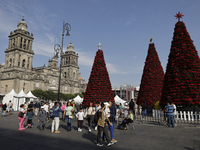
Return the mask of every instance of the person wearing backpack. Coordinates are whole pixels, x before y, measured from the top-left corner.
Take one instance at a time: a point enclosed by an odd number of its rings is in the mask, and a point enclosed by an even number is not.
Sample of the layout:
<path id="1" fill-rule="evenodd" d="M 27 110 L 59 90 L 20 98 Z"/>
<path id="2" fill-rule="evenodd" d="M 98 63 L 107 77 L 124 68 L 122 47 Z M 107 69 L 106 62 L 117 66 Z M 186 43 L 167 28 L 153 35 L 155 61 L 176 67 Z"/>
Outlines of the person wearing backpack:
<path id="1" fill-rule="evenodd" d="M 60 131 L 58 131 L 60 118 L 60 112 L 62 111 L 60 107 L 59 109 L 59 103 L 57 102 L 56 101 L 54 107 L 53 105 L 53 110 L 55 115 L 53 120 L 52 123 L 51 132 L 54 133 L 60 133 Z M 55 132 L 54 129 L 54 125 L 55 127 Z"/>
<path id="2" fill-rule="evenodd" d="M 40 130 L 44 130 L 45 125 L 47 120 L 47 114 L 45 110 L 44 109 L 44 105 L 43 107 L 42 105 L 41 110 L 38 114 L 38 120 L 40 128 Z"/>

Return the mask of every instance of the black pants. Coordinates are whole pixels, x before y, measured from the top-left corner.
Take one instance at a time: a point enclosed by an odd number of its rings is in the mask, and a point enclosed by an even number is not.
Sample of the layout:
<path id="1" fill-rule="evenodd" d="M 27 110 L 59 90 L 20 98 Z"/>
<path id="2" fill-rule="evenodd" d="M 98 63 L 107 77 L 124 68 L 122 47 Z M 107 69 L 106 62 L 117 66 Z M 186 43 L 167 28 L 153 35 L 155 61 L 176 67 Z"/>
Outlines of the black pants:
<path id="1" fill-rule="evenodd" d="M 92 128 L 92 123 L 94 116 L 93 115 L 89 115 L 87 116 L 88 124 L 89 128 Z"/>
<path id="2" fill-rule="evenodd" d="M 97 143 L 100 143 L 102 139 L 101 136 L 102 138 L 102 133 L 104 133 L 106 137 L 107 142 L 110 143 L 111 141 L 111 140 L 109 136 L 108 131 L 106 127 L 106 124 L 104 124 L 104 127 L 98 126 L 98 130 L 97 139 Z"/>
<path id="3" fill-rule="evenodd" d="M 134 121 L 130 119 L 124 119 L 122 123 L 122 125 L 125 129 L 126 125 L 126 124 L 131 123 Z"/>
<path id="4" fill-rule="evenodd" d="M 27 121 L 27 125 L 30 124 L 32 124 L 32 119 L 28 119 Z"/>
<path id="5" fill-rule="evenodd" d="M 78 120 L 78 128 L 82 129 L 83 121 L 84 120 Z"/>

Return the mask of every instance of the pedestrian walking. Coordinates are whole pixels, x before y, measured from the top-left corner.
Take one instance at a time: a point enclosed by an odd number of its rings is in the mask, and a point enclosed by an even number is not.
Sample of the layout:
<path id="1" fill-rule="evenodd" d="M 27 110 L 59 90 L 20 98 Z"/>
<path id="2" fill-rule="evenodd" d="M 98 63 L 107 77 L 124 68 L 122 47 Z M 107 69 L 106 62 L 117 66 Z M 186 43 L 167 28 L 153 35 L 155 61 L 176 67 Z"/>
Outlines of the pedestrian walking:
<path id="1" fill-rule="evenodd" d="M 81 132 L 82 130 L 83 121 L 84 117 L 84 114 L 81 107 L 79 111 L 77 114 L 76 113 L 78 127 L 78 131 Z"/>
<path id="2" fill-rule="evenodd" d="M 112 101 L 109 101 L 109 105 L 110 115 L 109 119 L 112 125 L 111 127 L 108 123 L 109 130 L 110 128 L 111 141 L 115 143 L 118 141 L 114 139 L 114 128 L 115 120 L 116 112 L 116 108 L 114 104 L 113 105 Z"/>
<path id="3" fill-rule="evenodd" d="M 101 136 L 104 131 L 104 135 L 105 133 L 107 144 L 108 142 L 107 146 L 110 146 L 114 144 L 115 143 L 111 142 L 111 140 L 108 134 L 108 132 L 106 126 L 107 124 L 106 119 L 110 125 L 111 126 L 112 126 L 111 122 L 109 120 L 105 111 L 105 107 L 104 103 L 101 103 L 101 110 L 98 111 L 98 117 L 99 115 L 98 120 L 98 127 L 97 142 L 97 146 L 103 146 L 102 143 Z"/>
<path id="4" fill-rule="evenodd" d="M 65 101 L 61 107 L 62 113 L 62 115 L 63 116 L 65 108 L 66 108 L 66 103 Z M 63 118 L 62 116 L 62 122 L 63 121 L 65 121 L 65 117 Z"/>
<path id="5" fill-rule="evenodd" d="M 168 127 L 170 127 L 172 125 L 173 128 L 174 126 L 174 122 L 173 113 L 174 109 L 172 105 L 171 105 L 169 101 L 167 104 L 166 110 L 167 116 Z"/>
<path id="6" fill-rule="evenodd" d="M 33 109 L 29 109 L 31 110 L 27 110 L 27 114 L 28 118 L 27 120 L 27 124 L 26 128 L 32 128 L 33 127 L 32 123 L 32 119 L 34 115 Z"/>
<path id="7" fill-rule="evenodd" d="M 10 115 L 12 111 L 13 103 L 12 105 L 11 99 L 8 104 L 8 115 Z"/>
<path id="8" fill-rule="evenodd" d="M 54 133 L 60 133 L 60 131 L 58 131 L 60 119 L 60 112 L 62 111 L 60 107 L 59 108 L 59 103 L 57 102 L 55 102 L 55 104 L 52 109 L 53 109 L 53 112 L 55 115 L 52 122 L 51 132 Z M 54 125 L 55 127 L 55 132 L 54 129 Z"/>
<path id="9" fill-rule="evenodd" d="M 47 114 L 45 110 L 44 109 L 44 105 L 43 107 L 42 105 L 41 110 L 38 114 L 38 119 L 40 130 L 44 130 L 47 119 Z"/>
<path id="10" fill-rule="evenodd" d="M 68 102 L 66 107 L 64 111 L 63 118 L 65 117 L 66 118 L 67 126 L 67 131 L 71 131 L 71 120 L 73 117 L 72 116 L 72 112 L 74 112 L 74 111 L 73 107 L 72 107 L 70 102 Z"/>
<path id="11" fill-rule="evenodd" d="M 93 118 L 94 120 L 95 111 L 95 107 L 93 107 L 93 103 L 90 103 L 88 109 L 87 107 L 86 112 L 84 118 L 88 117 L 87 118 L 88 122 L 88 128 L 89 132 L 91 132 L 92 124 Z"/>
<path id="12" fill-rule="evenodd" d="M 3 104 L 1 101 L 0 108 L 0 114 L 2 114 L 2 110 Z"/>
<path id="13" fill-rule="evenodd" d="M 142 118 L 145 119 L 146 119 L 146 103 L 142 103 Z"/>
<path id="14" fill-rule="evenodd" d="M 37 117 L 40 107 L 40 102 L 39 104 L 37 100 L 34 106 L 35 110 L 35 116 Z"/>
<path id="15" fill-rule="evenodd" d="M 94 121 L 95 125 L 95 129 L 96 131 L 98 126 L 97 123 L 99 122 L 96 121 L 97 119 L 96 120 L 97 116 L 98 109 L 99 111 L 101 108 L 101 102 L 97 102 L 95 109 Z"/>
<path id="16" fill-rule="evenodd" d="M 6 102 L 2 107 L 2 117 L 5 117 L 7 106 Z"/>
<path id="17" fill-rule="evenodd" d="M 134 113 L 135 113 L 134 108 L 135 108 L 135 104 L 133 99 L 132 98 L 129 104 L 129 110 L 133 111 L 131 112 Z"/>
<path id="18" fill-rule="evenodd" d="M 171 104 L 173 107 L 174 112 L 173 110 L 174 125 L 176 128 L 177 125 L 177 116 L 176 118 L 177 113 L 176 109 L 176 105 L 172 102 Z"/>
<path id="19" fill-rule="evenodd" d="M 47 115 L 47 122 L 49 122 L 49 106 L 47 101 L 44 106 L 44 110 L 46 111 Z"/>
<path id="20" fill-rule="evenodd" d="M 26 110 L 24 108 L 24 104 L 21 104 L 20 106 L 20 110 L 17 115 L 17 116 L 19 120 L 19 130 L 24 130 L 25 128 L 24 129 L 24 124 L 26 117 Z"/>

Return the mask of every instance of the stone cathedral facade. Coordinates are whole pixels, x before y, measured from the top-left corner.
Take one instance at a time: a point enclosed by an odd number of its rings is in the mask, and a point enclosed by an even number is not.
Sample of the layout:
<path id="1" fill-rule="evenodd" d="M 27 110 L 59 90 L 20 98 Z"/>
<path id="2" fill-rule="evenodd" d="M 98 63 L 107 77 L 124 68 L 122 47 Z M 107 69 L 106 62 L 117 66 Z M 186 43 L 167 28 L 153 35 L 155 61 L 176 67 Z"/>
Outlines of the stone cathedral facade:
<path id="1" fill-rule="evenodd" d="M 35 68 L 33 68 L 32 63 L 34 52 L 32 49 L 33 41 L 33 34 L 27 31 L 27 23 L 22 19 L 18 24 L 16 30 L 10 32 L 8 48 L 5 51 L 5 61 L 0 67 L 0 92 L 5 95 L 13 89 L 18 93 L 23 89 L 25 93 L 31 90 L 38 89 L 47 90 L 51 90 L 57 92 L 58 88 L 59 78 L 59 73 L 60 71 L 58 65 L 58 56 L 56 53 L 48 62 L 48 66 L 44 66 Z M 71 94 L 85 92 L 86 86 L 85 80 L 80 76 L 79 68 L 78 63 L 78 53 L 74 52 L 74 47 L 71 42 L 67 47 L 67 51 L 62 55 L 61 77 L 61 81 L 60 92 L 65 94 L 69 93 Z"/>

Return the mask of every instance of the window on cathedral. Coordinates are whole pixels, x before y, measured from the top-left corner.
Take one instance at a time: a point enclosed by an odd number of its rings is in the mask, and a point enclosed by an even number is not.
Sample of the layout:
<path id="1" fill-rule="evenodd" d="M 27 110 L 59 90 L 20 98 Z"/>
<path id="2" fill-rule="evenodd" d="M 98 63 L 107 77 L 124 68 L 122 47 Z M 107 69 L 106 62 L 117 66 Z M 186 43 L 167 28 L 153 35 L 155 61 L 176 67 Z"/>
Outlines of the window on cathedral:
<path id="1" fill-rule="evenodd" d="M 7 89 L 8 85 L 6 85 L 5 90 L 6 93 L 7 91 Z"/>
<path id="2" fill-rule="evenodd" d="M 10 68 L 12 65 L 12 59 L 10 59 Z"/>
<path id="3" fill-rule="evenodd" d="M 64 76 L 66 79 L 66 72 L 64 72 Z"/>
<path id="4" fill-rule="evenodd" d="M 30 44 L 30 40 L 28 40 L 28 43 L 27 50 L 31 49 L 29 48 Z"/>
<path id="5" fill-rule="evenodd" d="M 25 59 L 23 59 L 22 63 L 22 67 L 25 67 Z"/>
<path id="6" fill-rule="evenodd" d="M 20 48 L 22 48 L 22 40 L 23 38 L 21 36 Z"/>

